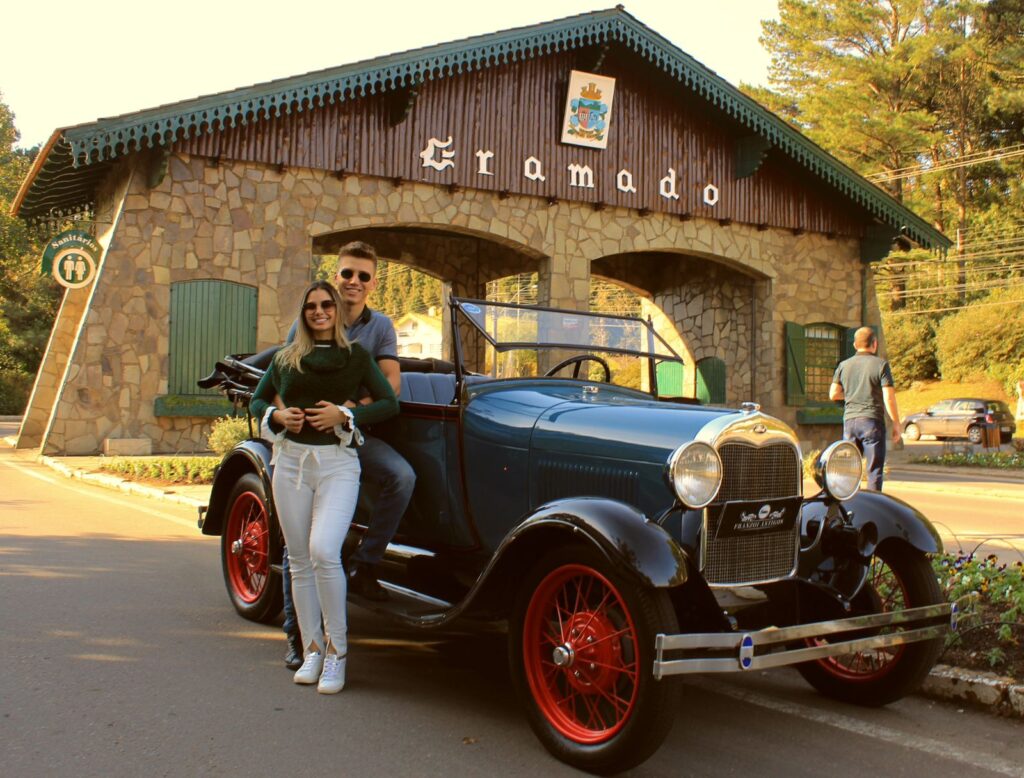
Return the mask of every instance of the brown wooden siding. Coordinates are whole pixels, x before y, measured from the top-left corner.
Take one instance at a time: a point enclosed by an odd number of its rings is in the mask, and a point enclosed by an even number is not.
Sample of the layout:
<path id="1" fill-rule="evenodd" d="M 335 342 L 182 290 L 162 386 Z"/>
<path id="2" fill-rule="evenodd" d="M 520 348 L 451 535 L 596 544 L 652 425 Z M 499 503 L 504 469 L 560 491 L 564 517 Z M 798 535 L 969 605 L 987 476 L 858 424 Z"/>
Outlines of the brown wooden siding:
<path id="1" fill-rule="evenodd" d="M 754 176 L 735 180 L 736 142 L 746 131 L 718 109 L 622 47 L 613 47 L 599 70 L 617 79 L 608 148 L 602 151 L 559 143 L 569 73 L 587 53 L 554 54 L 422 84 L 407 116 L 396 124 L 408 92 L 395 92 L 344 101 L 179 141 L 174 148 L 191 154 L 292 167 L 305 167 L 516 193 L 731 220 L 751 224 L 859 236 L 872 220 L 866 210 L 855 204 L 774 148 Z M 455 167 L 440 171 L 423 167 L 419 155 L 431 137 L 443 139 L 454 138 Z M 570 187 L 569 164 L 589 165 L 594 172 L 595 189 Z M 659 182 L 671 167 L 676 170 L 680 199 L 671 201 L 659 196 Z M 523 177 L 523 161 L 532 155 L 542 161 L 545 183 Z M 477 149 L 493 150 L 492 176 L 477 175 Z M 616 190 L 617 173 L 624 168 L 632 172 L 636 194 Z M 720 200 L 714 207 L 703 204 L 702 195 L 707 183 L 719 188 Z"/>

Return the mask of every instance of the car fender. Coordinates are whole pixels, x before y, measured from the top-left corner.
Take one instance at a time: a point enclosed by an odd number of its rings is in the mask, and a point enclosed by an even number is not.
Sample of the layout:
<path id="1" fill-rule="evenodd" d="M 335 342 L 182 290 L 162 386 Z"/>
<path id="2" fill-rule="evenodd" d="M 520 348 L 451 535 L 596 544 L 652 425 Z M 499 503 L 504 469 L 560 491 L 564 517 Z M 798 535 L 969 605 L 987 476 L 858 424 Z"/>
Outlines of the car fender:
<path id="1" fill-rule="evenodd" d="M 495 557 L 519 556 L 519 551 L 543 535 L 569 535 L 594 545 L 622 572 L 646 586 L 658 588 L 674 587 L 686 582 L 689 575 L 689 560 L 687 551 L 677 544 L 668 532 L 632 506 L 605 498 L 569 498 L 545 503 L 509 533 L 496 552 Z"/>
<path id="2" fill-rule="evenodd" d="M 895 497 L 875 491 L 861 491 L 840 505 L 855 527 L 875 536 L 874 547 L 892 539 L 898 539 L 925 553 L 942 553 L 943 543 L 937 530 L 925 515 L 909 504 Z M 866 551 L 874 551 L 870 546 Z"/>
<path id="3" fill-rule="evenodd" d="M 226 455 L 218 467 L 212 487 L 208 509 L 200 520 L 201 534 L 218 536 L 222 534 L 228 499 L 236 481 L 245 473 L 254 473 L 261 479 L 269 502 L 268 509 L 275 524 L 277 520 L 272 493 L 272 468 L 270 463 L 272 454 L 270 444 L 260 439 L 249 439 L 238 444 Z"/>

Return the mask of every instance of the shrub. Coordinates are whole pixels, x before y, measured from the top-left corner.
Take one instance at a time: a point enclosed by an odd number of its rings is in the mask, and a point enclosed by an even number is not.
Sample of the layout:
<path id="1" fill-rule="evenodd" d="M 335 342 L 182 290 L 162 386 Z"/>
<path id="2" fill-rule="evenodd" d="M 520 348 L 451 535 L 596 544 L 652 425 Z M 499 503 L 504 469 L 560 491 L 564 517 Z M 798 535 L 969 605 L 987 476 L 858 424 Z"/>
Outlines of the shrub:
<path id="1" fill-rule="evenodd" d="M 1016 452 L 1012 453 L 994 452 L 947 453 L 939 455 L 930 455 L 911 458 L 911 463 L 949 466 L 982 467 L 1012 470 L 1024 469 L 1024 453 L 1015 445 Z"/>
<path id="2" fill-rule="evenodd" d="M 244 417 L 232 417 L 227 416 L 216 419 L 213 423 L 211 432 L 208 438 L 208 444 L 211 450 L 221 456 L 227 454 L 235 445 L 249 438 L 249 429 L 247 421 Z"/>
<path id="3" fill-rule="evenodd" d="M 16 369 L 0 369 L 0 415 L 18 415 L 22 414 L 28 401 L 34 380 L 34 376 Z"/>
<path id="4" fill-rule="evenodd" d="M 187 457 L 167 456 L 165 457 L 116 457 L 100 464 L 101 470 L 122 475 L 130 479 L 149 479 L 173 483 L 192 484 L 211 484 L 219 461 L 217 457 Z"/>
<path id="5" fill-rule="evenodd" d="M 808 480 L 813 480 L 815 475 L 815 465 L 821 453 L 821 449 L 813 449 L 804 454 L 803 461 L 803 477 Z"/>
<path id="6" fill-rule="evenodd" d="M 938 373 L 934 324 L 925 314 L 920 316 L 886 316 L 884 322 L 884 330 L 886 341 L 886 354 L 892 368 L 895 381 L 901 386 L 909 385 L 913 381 L 934 378 Z"/>
<path id="7" fill-rule="evenodd" d="M 967 308 L 942 320 L 936 331 L 936 354 L 940 371 L 944 380 L 960 380 L 983 373 L 991 375 L 1003 374 L 1009 366 L 1016 365 L 1024 361 L 1024 329 L 1019 325 L 1024 316 L 1024 300 L 1018 304 L 1003 304 L 1019 298 L 1020 293 L 1001 291 L 990 294 L 982 303 L 999 303 L 990 305 L 980 304 Z"/>

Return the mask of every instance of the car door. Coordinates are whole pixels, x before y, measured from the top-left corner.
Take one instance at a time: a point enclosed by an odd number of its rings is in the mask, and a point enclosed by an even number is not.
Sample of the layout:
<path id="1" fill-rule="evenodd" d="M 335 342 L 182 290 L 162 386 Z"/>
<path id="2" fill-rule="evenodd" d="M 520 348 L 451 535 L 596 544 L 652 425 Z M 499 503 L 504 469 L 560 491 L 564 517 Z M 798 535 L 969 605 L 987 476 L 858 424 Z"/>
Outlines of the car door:
<path id="1" fill-rule="evenodd" d="M 967 400 L 959 400 L 954 403 L 951 412 L 947 415 L 946 428 L 946 435 L 952 437 L 967 437 L 969 427 L 974 424 L 979 414 L 978 405 L 975 401 Z"/>
<path id="2" fill-rule="evenodd" d="M 945 435 L 945 425 L 946 417 L 951 407 L 951 401 L 942 401 L 928 408 L 925 414 L 920 417 L 917 421 L 921 434 L 940 436 Z"/>

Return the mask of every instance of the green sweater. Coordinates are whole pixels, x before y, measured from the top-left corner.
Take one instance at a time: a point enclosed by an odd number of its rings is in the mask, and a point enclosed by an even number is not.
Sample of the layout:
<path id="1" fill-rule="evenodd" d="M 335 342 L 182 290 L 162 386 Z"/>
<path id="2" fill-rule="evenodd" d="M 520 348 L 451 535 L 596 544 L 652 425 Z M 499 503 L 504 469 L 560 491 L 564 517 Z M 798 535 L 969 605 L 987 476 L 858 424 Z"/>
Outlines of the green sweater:
<path id="1" fill-rule="evenodd" d="M 366 387 L 374 401 L 351 409 L 357 426 L 375 423 L 396 415 L 399 408 L 393 389 L 369 353 L 357 344 L 353 344 L 350 351 L 333 344 L 329 346 L 318 346 L 301 361 L 302 373 L 282 365 L 276 357 L 256 388 L 250 407 L 255 418 L 260 419 L 273 404 L 275 393 L 281 397 L 286 407 L 305 409 L 314 408 L 317 402 L 323 400 L 339 406 L 356 397 L 361 386 Z M 334 431 L 320 432 L 306 422 L 298 433 L 286 432 L 286 438 L 301 443 L 313 445 L 329 445 L 339 443 Z M 276 433 L 282 429 L 281 425 L 271 422 L 271 427 Z"/>

